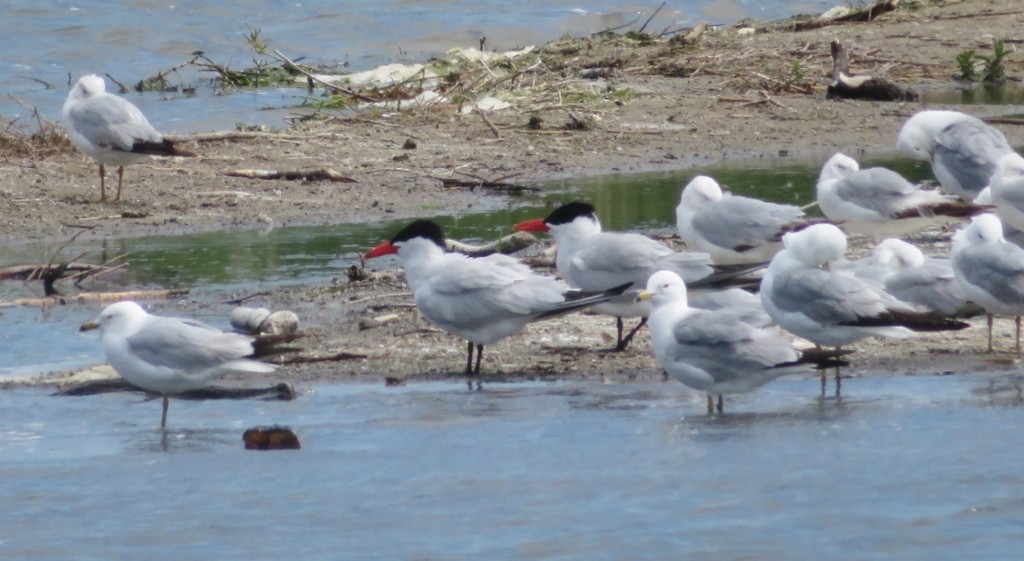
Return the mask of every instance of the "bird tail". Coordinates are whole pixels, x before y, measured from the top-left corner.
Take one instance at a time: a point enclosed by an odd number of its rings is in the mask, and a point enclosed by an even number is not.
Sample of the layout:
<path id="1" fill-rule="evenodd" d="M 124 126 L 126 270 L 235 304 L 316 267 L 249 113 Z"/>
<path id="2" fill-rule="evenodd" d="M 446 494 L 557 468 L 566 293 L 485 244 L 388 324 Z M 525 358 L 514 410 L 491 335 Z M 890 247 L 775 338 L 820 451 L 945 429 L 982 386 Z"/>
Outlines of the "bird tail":
<path id="1" fill-rule="evenodd" d="M 132 146 L 131 152 L 150 155 L 165 156 L 196 157 L 196 153 L 181 149 L 175 146 L 173 141 L 165 138 L 158 142 L 150 141 L 136 141 Z"/>
<path id="2" fill-rule="evenodd" d="M 969 323 L 950 318 L 927 313 L 899 310 L 890 310 L 875 317 L 861 318 L 854 322 L 843 322 L 842 325 L 853 325 L 863 327 L 892 327 L 901 326 L 913 331 L 922 332 L 953 331 L 961 330 L 971 327 Z"/>
<path id="3" fill-rule="evenodd" d="M 944 216 L 954 218 L 966 218 L 992 211 L 996 208 L 992 205 L 980 205 L 969 202 L 959 201 L 947 201 L 928 206 L 915 207 L 903 211 L 895 215 L 895 218 L 903 218 L 926 217 Z"/>
<path id="4" fill-rule="evenodd" d="M 725 265 L 713 265 L 714 272 L 707 276 L 698 280 L 686 283 L 691 290 L 707 289 L 746 288 L 755 290 L 760 286 L 761 276 L 753 274 L 767 267 L 767 261 L 762 263 Z"/>
<path id="5" fill-rule="evenodd" d="M 556 304 L 537 315 L 536 319 L 545 319 L 559 316 L 592 306 L 622 295 L 628 289 L 634 284 L 632 283 L 626 283 L 608 290 L 597 292 L 577 291 L 575 290 L 564 293 L 565 299 L 563 302 Z"/>
<path id="6" fill-rule="evenodd" d="M 784 367 L 800 365 L 814 365 L 815 368 L 820 369 L 836 368 L 849 366 L 849 362 L 840 358 L 851 354 L 853 350 L 830 349 L 820 348 L 810 348 L 801 350 L 801 357 L 795 361 L 778 365 L 776 367 Z"/>

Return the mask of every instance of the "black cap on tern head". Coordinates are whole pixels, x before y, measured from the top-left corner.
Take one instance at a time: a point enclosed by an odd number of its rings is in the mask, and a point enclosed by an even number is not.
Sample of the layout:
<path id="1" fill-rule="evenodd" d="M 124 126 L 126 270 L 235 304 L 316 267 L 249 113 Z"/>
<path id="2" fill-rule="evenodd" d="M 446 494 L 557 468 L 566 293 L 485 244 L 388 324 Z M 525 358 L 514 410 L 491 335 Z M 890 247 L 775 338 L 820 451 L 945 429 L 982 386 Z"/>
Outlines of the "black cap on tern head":
<path id="1" fill-rule="evenodd" d="M 556 225 L 568 224 L 574 221 L 577 217 L 586 216 L 596 218 L 596 210 L 594 206 L 588 203 L 578 201 L 574 201 L 562 205 L 547 216 L 544 220 L 545 224 Z"/>
<path id="2" fill-rule="evenodd" d="M 418 237 L 430 240 L 440 247 L 445 248 L 445 235 L 443 229 L 436 223 L 431 220 L 422 219 L 418 219 L 407 225 L 392 238 L 391 244 L 395 244 L 413 239 Z"/>

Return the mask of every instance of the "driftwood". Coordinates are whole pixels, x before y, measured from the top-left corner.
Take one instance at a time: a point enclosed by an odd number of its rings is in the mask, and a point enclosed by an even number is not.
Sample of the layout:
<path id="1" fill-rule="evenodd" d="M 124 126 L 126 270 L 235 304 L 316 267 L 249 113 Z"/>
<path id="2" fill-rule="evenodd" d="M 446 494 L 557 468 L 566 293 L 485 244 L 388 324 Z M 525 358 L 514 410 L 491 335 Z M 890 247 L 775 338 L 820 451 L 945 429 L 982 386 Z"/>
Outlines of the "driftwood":
<path id="1" fill-rule="evenodd" d="M 154 290 L 142 290 L 115 292 L 87 292 L 69 296 L 58 296 L 34 298 L 22 298 L 10 300 L 0 300 L 0 308 L 9 307 L 25 307 L 29 306 L 44 307 L 56 305 L 63 305 L 71 303 L 120 301 L 125 300 L 171 298 L 188 294 L 189 289 L 156 289 Z"/>
<path id="2" fill-rule="evenodd" d="M 702 35 L 706 32 L 709 27 L 708 21 L 701 21 L 700 23 L 684 35 L 674 35 L 669 42 L 674 45 L 694 45 L 698 43 Z"/>
<path id="3" fill-rule="evenodd" d="M 865 8 L 854 10 L 842 16 L 826 19 L 821 18 L 805 21 L 799 21 L 794 24 L 794 31 L 801 31 L 815 29 L 828 26 L 854 22 L 869 22 L 874 20 L 881 15 L 893 11 L 898 7 L 900 0 L 879 0 Z"/>
<path id="4" fill-rule="evenodd" d="M 531 246 L 538 242 L 533 235 L 526 232 L 517 232 L 488 243 L 477 246 L 450 239 L 445 240 L 446 249 L 450 251 L 464 254 L 473 257 L 479 257 L 489 255 L 496 253 L 509 254 L 514 253 Z"/>
<path id="5" fill-rule="evenodd" d="M 274 180 L 330 181 L 334 182 L 353 183 L 357 181 L 336 171 L 327 168 L 312 170 L 295 170 L 283 171 L 275 170 L 241 169 L 220 171 L 220 175 L 251 179 Z"/>
<path id="6" fill-rule="evenodd" d="M 847 48 L 837 40 L 833 40 L 831 44 L 831 52 L 833 60 L 833 83 L 827 89 L 827 98 L 860 99 L 883 101 L 916 101 L 919 96 L 915 91 L 897 85 L 887 79 L 868 75 L 850 75 L 849 70 L 849 54 Z"/>
<path id="7" fill-rule="evenodd" d="M 293 387 L 286 383 L 279 383 L 272 386 L 260 388 L 252 388 L 221 386 L 214 386 L 204 389 L 175 394 L 176 398 L 197 400 L 214 399 L 255 399 L 288 401 L 295 399 L 296 393 Z M 71 385 L 59 391 L 56 395 L 69 396 L 85 396 L 125 391 L 145 393 L 149 393 L 130 384 L 121 378 L 111 378 L 86 381 Z"/>
<path id="8" fill-rule="evenodd" d="M 301 364 L 327 362 L 333 362 L 346 360 L 363 359 L 368 358 L 367 354 L 351 353 L 342 351 L 331 355 L 319 356 L 315 356 L 301 355 L 284 358 L 277 362 L 277 364 L 284 365 Z"/>

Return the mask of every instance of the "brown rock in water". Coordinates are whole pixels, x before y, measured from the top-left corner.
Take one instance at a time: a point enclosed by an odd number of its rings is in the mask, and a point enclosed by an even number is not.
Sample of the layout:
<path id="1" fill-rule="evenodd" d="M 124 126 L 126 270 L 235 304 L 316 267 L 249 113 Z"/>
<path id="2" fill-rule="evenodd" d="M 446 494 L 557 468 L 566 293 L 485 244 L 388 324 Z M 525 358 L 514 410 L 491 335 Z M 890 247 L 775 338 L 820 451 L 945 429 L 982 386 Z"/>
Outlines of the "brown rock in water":
<path id="1" fill-rule="evenodd" d="M 251 450 L 271 450 L 300 449 L 301 447 L 298 437 L 290 428 L 277 425 L 272 426 L 267 426 L 250 428 L 243 433 L 243 441 L 246 449 Z"/>

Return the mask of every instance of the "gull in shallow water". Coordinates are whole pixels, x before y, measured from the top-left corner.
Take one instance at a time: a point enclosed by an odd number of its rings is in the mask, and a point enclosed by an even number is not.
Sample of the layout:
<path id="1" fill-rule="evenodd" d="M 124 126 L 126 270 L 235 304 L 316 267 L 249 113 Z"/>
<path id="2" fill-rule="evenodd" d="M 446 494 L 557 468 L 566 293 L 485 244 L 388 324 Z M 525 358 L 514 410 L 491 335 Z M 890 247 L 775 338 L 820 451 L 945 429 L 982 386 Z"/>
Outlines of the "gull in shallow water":
<path id="1" fill-rule="evenodd" d="M 697 175 L 681 191 L 680 202 L 676 209 L 677 229 L 682 239 L 689 249 L 708 253 L 716 264 L 761 263 L 770 260 L 773 255 L 782 248 L 781 239 L 783 234 L 799 227 L 805 214 L 799 207 L 767 202 L 752 198 L 725 194 L 717 182 L 708 176 Z"/>
<path id="2" fill-rule="evenodd" d="M 966 201 L 973 201 L 980 191 L 988 185 L 998 160 L 1013 150 L 1001 132 L 977 118 L 960 112 L 939 110 L 925 110 L 917 113 L 907 120 L 901 129 L 897 142 L 898 149 L 909 157 L 930 162 L 935 177 L 947 192 Z"/>
<path id="3" fill-rule="evenodd" d="M 87 75 L 81 77 L 71 90 L 63 107 L 62 117 L 70 139 L 77 148 L 98 161 L 101 186 L 101 201 L 105 201 L 105 164 L 118 166 L 118 186 L 114 201 L 120 201 L 124 166 L 143 160 L 153 155 L 166 156 L 195 156 L 195 154 L 177 148 L 154 128 L 138 108 L 123 98 L 105 91 L 105 81 L 98 75 Z"/>
<path id="4" fill-rule="evenodd" d="M 879 167 L 861 169 L 857 161 L 841 153 L 835 153 L 823 166 L 816 186 L 818 206 L 825 215 L 848 231 L 872 236 L 877 238 L 911 232 L 942 221 L 952 221 L 982 212 L 983 208 L 971 203 L 959 201 L 940 192 L 922 190 L 892 170 Z"/>
<path id="5" fill-rule="evenodd" d="M 164 401 L 160 427 L 165 428 L 170 395 L 209 387 L 216 380 L 230 372 L 266 373 L 275 370 L 272 365 L 245 358 L 253 354 L 252 338 L 240 334 L 225 332 L 195 320 L 151 315 L 136 302 L 126 301 L 113 304 L 104 309 L 97 319 L 84 323 L 81 327 L 82 332 L 99 328 L 101 342 L 108 362 L 125 381 L 144 390 L 162 395 Z"/>
<path id="6" fill-rule="evenodd" d="M 778 328 L 753 325 L 743 320 L 742 315 L 727 307 L 712 311 L 693 308 L 688 305 L 686 285 L 680 277 L 671 271 L 659 271 L 650 276 L 645 290 L 639 293 L 638 299 L 652 301 L 653 307 L 649 320 L 653 349 L 658 362 L 673 378 L 690 387 L 707 393 L 708 414 L 714 411 L 714 395 L 718 396 L 717 410 L 723 412 L 723 395 L 750 392 L 783 375 L 809 371 L 810 367 L 825 368 L 847 365 L 836 358 L 844 353 L 837 351 L 798 350 Z"/>
<path id="7" fill-rule="evenodd" d="M 973 219 L 971 223 L 958 231 L 953 237 L 951 256 L 954 271 L 967 297 L 982 306 L 988 313 L 988 351 L 992 352 L 992 329 L 993 315 L 1015 317 L 1016 330 L 1015 351 L 1020 352 L 1021 316 L 1024 312 L 1024 250 L 1003 238 L 1002 224 L 994 214 L 984 214 Z"/>

